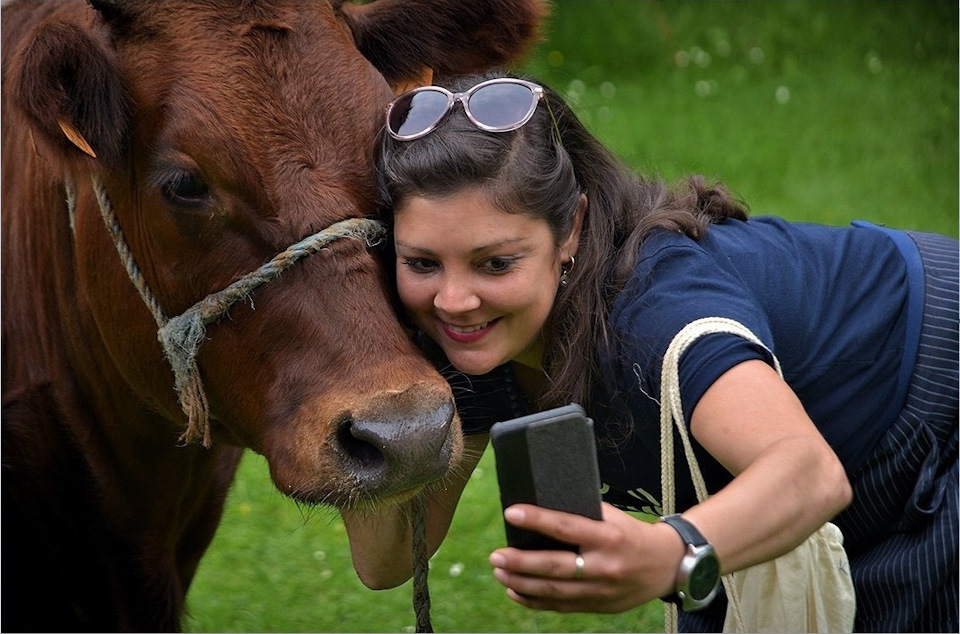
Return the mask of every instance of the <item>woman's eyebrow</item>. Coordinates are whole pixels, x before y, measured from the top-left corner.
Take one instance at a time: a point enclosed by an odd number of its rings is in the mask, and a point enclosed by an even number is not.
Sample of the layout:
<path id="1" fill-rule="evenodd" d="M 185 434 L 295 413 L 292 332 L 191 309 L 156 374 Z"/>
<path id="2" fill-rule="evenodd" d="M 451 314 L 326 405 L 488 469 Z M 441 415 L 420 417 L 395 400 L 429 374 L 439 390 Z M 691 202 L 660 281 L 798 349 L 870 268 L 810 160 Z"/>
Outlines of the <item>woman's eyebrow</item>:
<path id="1" fill-rule="evenodd" d="M 471 249 L 470 253 L 477 253 L 504 246 L 509 246 L 521 242 L 525 239 L 524 235 L 519 237 L 506 239 L 479 246 Z M 434 252 L 430 249 L 396 240 L 395 243 L 396 247 L 408 249 L 424 253 L 431 254 Z"/>

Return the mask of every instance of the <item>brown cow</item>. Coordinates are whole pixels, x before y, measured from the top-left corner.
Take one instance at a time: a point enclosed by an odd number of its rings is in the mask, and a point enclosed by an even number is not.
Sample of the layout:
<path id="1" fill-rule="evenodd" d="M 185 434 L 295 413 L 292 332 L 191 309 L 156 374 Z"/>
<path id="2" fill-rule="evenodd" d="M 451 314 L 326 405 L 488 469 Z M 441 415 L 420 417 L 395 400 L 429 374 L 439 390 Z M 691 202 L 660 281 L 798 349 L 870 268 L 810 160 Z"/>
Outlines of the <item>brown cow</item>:
<path id="1" fill-rule="evenodd" d="M 460 458 L 461 440 L 449 389 L 411 344 L 396 319 L 387 278 L 362 236 L 350 234 L 330 242 L 208 323 L 196 356 L 194 393 L 203 397 L 197 420 L 180 409 L 190 409 L 158 340 L 157 326 L 336 221 L 376 215 L 371 143 L 394 85 L 417 78 L 426 67 L 440 73 L 478 70 L 516 58 L 533 37 L 544 7 L 524 0 L 390 0 L 354 5 L 316 0 L 94 1 L 44 2 L 30 0 L 3 7 L 2 317 L 3 629 L 49 631 L 165 631 L 178 629 L 188 586 L 217 526 L 242 447 L 266 455 L 276 487 L 302 502 L 343 507 L 400 503 L 445 474 Z M 131 257 L 120 257 L 102 218 L 112 208 Z M 137 269 L 146 292 L 142 298 L 127 273 Z"/>

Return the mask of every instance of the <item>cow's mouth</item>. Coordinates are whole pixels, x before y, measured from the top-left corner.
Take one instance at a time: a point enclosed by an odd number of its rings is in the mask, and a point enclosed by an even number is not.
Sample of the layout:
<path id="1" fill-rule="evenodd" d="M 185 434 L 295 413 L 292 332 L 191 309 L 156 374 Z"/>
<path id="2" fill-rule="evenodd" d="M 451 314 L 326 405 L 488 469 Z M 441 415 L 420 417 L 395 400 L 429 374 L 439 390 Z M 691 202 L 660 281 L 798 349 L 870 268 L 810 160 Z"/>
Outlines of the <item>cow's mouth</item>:
<path id="1" fill-rule="evenodd" d="M 410 502 L 425 490 L 426 485 L 420 485 L 382 496 L 374 498 L 368 497 L 362 497 L 350 501 L 346 504 L 340 507 L 345 510 L 364 512 L 377 512 L 394 507 L 406 505 Z"/>
<path id="2" fill-rule="evenodd" d="M 292 491 L 287 493 L 288 497 L 305 506 L 314 507 L 321 505 L 347 511 L 354 511 L 362 513 L 373 513 L 380 512 L 386 509 L 407 505 L 419 495 L 424 492 L 428 484 L 423 484 L 380 495 L 367 495 L 359 488 L 353 486 L 328 493 L 320 498 L 308 491 Z"/>

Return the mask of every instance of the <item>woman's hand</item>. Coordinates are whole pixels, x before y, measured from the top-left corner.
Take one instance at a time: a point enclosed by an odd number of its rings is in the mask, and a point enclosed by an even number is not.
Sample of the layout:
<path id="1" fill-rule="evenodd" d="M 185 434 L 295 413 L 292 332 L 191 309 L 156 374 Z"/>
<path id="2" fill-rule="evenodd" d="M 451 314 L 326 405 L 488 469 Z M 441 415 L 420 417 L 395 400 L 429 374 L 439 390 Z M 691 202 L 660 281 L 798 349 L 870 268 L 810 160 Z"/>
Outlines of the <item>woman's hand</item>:
<path id="1" fill-rule="evenodd" d="M 636 607 L 673 591 L 676 572 L 684 551 L 684 546 L 677 533 L 667 525 L 647 523 L 604 503 L 602 521 L 525 504 L 510 506 L 505 512 L 505 519 L 517 527 L 533 530 L 568 543 L 579 544 L 584 565 L 581 578 L 576 577 L 576 553 L 564 551 L 526 550 L 506 548 L 495 550 L 489 559 L 498 581 L 507 588 L 507 594 L 514 601 L 529 608 L 565 612 L 617 613 Z"/>
<path id="2" fill-rule="evenodd" d="M 724 574 L 763 562 L 790 551 L 848 504 L 852 494 L 843 466 L 804 410 L 798 398 L 770 366 L 760 360 L 742 362 L 721 376 L 703 395 L 693 413 L 691 429 L 696 440 L 735 476 L 733 481 L 700 504 L 684 511 L 684 516 L 714 545 Z M 562 551 L 524 551 L 512 548 L 498 549 L 489 559 L 511 599 L 530 608 L 572 612 L 621 612 L 671 592 L 685 546 L 677 533 L 665 523 L 650 524 L 604 504 L 602 522 L 528 505 L 516 505 L 505 510 L 505 518 L 514 525 L 578 545 L 584 562 L 582 578 L 576 578 L 576 554 Z"/>

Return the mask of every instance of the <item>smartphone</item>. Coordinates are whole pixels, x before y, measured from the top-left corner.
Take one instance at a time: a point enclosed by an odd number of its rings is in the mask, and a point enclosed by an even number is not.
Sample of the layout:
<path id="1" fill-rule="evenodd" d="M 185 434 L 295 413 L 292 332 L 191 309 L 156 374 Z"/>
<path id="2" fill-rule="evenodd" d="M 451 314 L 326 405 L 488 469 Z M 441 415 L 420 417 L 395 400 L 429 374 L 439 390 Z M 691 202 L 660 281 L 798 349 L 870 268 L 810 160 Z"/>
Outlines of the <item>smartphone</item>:
<path id="1" fill-rule="evenodd" d="M 514 419 L 495 423 L 490 430 L 503 509 L 515 503 L 527 503 L 565 512 L 578 514 L 597 520 L 602 520 L 599 470 L 593 424 L 579 404 L 573 403 L 565 406 Z M 578 546 L 560 541 L 536 532 L 520 529 L 505 522 L 507 545 L 525 549 L 578 551 Z"/>

